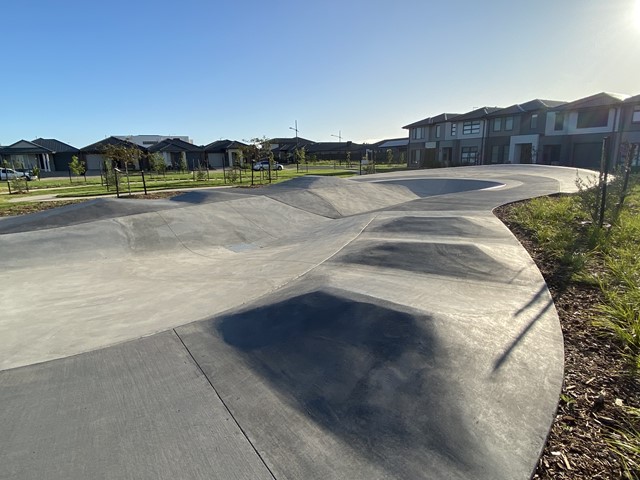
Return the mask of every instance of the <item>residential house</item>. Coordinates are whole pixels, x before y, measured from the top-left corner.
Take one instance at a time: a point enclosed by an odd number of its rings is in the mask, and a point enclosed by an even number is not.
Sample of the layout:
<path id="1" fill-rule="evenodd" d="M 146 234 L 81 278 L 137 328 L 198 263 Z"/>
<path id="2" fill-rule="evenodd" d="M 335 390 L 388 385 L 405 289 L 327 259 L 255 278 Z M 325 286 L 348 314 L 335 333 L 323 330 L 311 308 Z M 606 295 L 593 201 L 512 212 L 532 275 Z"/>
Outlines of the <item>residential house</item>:
<path id="1" fill-rule="evenodd" d="M 600 167 L 604 139 L 607 138 L 607 155 L 613 155 L 619 144 L 619 134 L 621 127 L 621 116 L 624 99 L 628 96 L 603 92 L 560 105 L 547 114 L 544 146 L 551 159 L 550 163 L 556 163 L 567 166 L 596 169 Z"/>
<path id="2" fill-rule="evenodd" d="M 622 133 L 619 143 L 618 151 L 619 153 L 618 158 L 621 163 L 627 154 L 628 149 L 631 145 L 635 145 L 635 154 L 632 163 L 632 167 L 640 167 L 640 95 L 636 95 L 623 100 L 621 117 L 620 121 Z"/>
<path id="3" fill-rule="evenodd" d="M 187 136 L 179 136 L 175 135 L 171 136 L 153 135 L 133 135 L 121 136 L 117 135 L 116 138 L 134 143 L 144 148 L 148 148 L 161 142 L 167 139 L 178 139 L 184 142 L 189 143 L 193 143 L 191 139 Z"/>
<path id="4" fill-rule="evenodd" d="M 443 113 L 434 117 L 429 117 L 402 127 L 409 130 L 408 149 L 408 168 L 429 168 L 441 166 L 451 166 L 454 155 L 457 156 L 456 142 L 457 138 L 457 123 L 453 120 L 461 115 L 456 113 Z"/>
<path id="5" fill-rule="evenodd" d="M 409 141 L 409 137 L 404 137 L 402 138 L 386 139 L 378 142 L 373 145 L 376 151 L 376 162 L 387 162 L 389 156 L 388 152 L 391 152 L 391 163 L 405 163 L 407 158 Z"/>
<path id="6" fill-rule="evenodd" d="M 488 116 L 501 109 L 497 107 L 483 107 L 455 117 L 452 122 L 456 124 L 453 128 L 455 132 L 456 141 L 456 145 L 459 149 L 458 155 L 454 156 L 451 162 L 451 166 L 468 165 L 476 165 L 485 163 L 485 152 L 487 136 L 489 131 L 488 125 L 489 121 Z M 446 162 L 444 165 L 449 166 Z"/>
<path id="7" fill-rule="evenodd" d="M 31 142 L 51 151 L 49 164 L 50 170 L 46 170 L 41 167 L 41 170 L 46 171 L 69 172 L 69 166 L 74 156 L 79 156 L 80 150 L 77 148 L 56 139 L 51 139 L 37 138 Z M 51 164 L 51 160 L 53 161 L 53 165 Z M 47 162 L 41 162 L 44 164 Z"/>
<path id="8" fill-rule="evenodd" d="M 558 164 L 555 148 L 551 145 L 545 146 L 543 151 L 544 140 L 547 118 L 547 112 L 565 103 L 558 101 L 534 99 L 528 102 L 497 110 L 487 115 L 488 127 L 486 138 L 485 164 L 516 163 L 533 163 Z"/>
<path id="9" fill-rule="evenodd" d="M 183 158 L 188 168 L 194 170 L 205 163 L 205 154 L 204 147 L 194 145 L 179 138 L 167 138 L 148 147 L 149 153 L 156 153 L 162 156 L 167 167 L 175 170 L 180 169 Z"/>
<path id="10" fill-rule="evenodd" d="M 363 157 L 367 156 L 367 152 L 372 150 L 371 146 L 363 144 L 357 144 L 350 141 L 344 142 L 319 142 L 311 143 L 305 146 L 307 161 L 312 160 L 318 160 L 347 161 L 348 159 L 353 162 L 359 162 Z"/>
<path id="11" fill-rule="evenodd" d="M 85 164 L 88 171 L 98 171 L 104 169 L 105 151 L 108 145 L 122 146 L 128 148 L 137 149 L 138 157 L 134 162 L 134 168 L 138 169 L 148 167 L 146 164 L 146 155 L 149 151 L 145 148 L 134 143 L 112 136 L 93 144 L 84 147 L 80 149 L 81 157 Z"/>
<path id="12" fill-rule="evenodd" d="M 314 143 L 313 141 L 299 137 L 295 137 L 291 138 L 278 138 L 268 139 L 271 146 L 271 151 L 273 152 L 275 160 L 281 163 L 291 163 L 295 162 L 295 150 L 304 147 L 308 150 L 308 146 Z"/>
<path id="13" fill-rule="evenodd" d="M 0 155 L 1 163 L 7 164 L 11 167 L 19 170 L 30 169 L 37 167 L 44 172 L 48 172 L 55 169 L 53 158 L 54 152 L 48 148 L 26 140 L 20 140 L 9 146 L 0 147 Z"/>
<path id="14" fill-rule="evenodd" d="M 221 168 L 230 167 L 236 164 L 236 162 L 245 160 L 243 156 L 243 149 L 248 145 L 241 142 L 226 139 L 215 141 L 203 147 L 207 162 L 210 168 Z"/>

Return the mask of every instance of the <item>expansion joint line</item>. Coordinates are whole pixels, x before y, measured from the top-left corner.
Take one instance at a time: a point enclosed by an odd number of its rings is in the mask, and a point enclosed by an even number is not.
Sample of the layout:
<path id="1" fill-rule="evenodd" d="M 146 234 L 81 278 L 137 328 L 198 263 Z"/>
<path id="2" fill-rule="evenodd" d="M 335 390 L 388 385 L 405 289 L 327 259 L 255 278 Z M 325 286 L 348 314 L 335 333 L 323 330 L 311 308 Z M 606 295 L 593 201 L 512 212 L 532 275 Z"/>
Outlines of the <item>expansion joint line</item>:
<path id="1" fill-rule="evenodd" d="M 175 329 L 172 330 L 179 340 L 194 363 L 207 381 L 218 398 L 240 431 L 271 476 L 275 480 L 277 480 L 274 474 L 267 464 L 263 457 L 249 438 L 246 432 L 235 417 L 226 403 L 200 365 Z"/>
<path id="2" fill-rule="evenodd" d="M 206 258 L 212 258 L 210 257 L 202 254 L 193 250 L 185 244 L 172 228 L 165 218 L 162 216 L 161 212 L 155 212 L 162 220 L 167 227 L 178 241 L 183 248 L 195 255 L 200 256 Z"/>

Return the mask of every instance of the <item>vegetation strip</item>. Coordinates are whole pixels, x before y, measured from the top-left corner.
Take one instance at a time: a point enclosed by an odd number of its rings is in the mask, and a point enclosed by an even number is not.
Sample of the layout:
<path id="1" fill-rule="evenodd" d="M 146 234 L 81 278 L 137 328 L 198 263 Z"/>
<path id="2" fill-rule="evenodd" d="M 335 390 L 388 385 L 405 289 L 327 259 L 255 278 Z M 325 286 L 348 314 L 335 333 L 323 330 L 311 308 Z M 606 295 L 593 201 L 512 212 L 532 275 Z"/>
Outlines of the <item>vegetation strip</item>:
<path id="1" fill-rule="evenodd" d="M 580 193 L 575 195 L 547 197 L 498 208 L 495 212 L 512 230 L 534 259 L 543 274 L 555 301 L 564 335 L 565 351 L 565 380 L 556 417 L 533 479 L 583 479 L 640 478 L 640 317 L 640 188 L 637 177 L 632 179 L 630 193 L 623 205 L 619 202 L 621 185 L 610 185 L 608 206 L 604 214 L 608 222 L 600 229 L 594 218 L 598 217 L 594 201 L 598 193 L 594 186 L 580 185 Z"/>

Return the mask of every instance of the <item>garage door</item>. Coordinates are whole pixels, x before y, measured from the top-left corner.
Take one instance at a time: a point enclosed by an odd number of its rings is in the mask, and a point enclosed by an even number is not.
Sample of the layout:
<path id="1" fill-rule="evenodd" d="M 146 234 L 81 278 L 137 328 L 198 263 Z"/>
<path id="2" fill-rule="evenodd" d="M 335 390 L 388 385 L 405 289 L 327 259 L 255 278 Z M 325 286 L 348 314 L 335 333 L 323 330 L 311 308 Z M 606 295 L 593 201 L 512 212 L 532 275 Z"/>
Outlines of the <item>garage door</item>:
<path id="1" fill-rule="evenodd" d="M 594 143 L 586 143 L 574 144 L 573 152 L 572 165 L 576 167 L 598 170 L 600 169 L 601 154 L 602 146 L 602 142 L 596 142 Z"/>

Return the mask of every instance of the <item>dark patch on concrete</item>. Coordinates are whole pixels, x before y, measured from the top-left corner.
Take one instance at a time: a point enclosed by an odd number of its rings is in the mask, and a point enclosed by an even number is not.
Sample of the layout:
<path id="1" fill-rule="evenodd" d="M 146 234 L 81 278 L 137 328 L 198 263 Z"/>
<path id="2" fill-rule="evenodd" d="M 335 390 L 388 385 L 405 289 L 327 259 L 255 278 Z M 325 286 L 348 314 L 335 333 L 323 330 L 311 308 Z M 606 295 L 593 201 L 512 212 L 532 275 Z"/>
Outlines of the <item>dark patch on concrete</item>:
<path id="1" fill-rule="evenodd" d="M 492 230 L 477 224 L 467 219 L 458 217 L 424 217 L 409 216 L 373 222 L 366 230 L 368 232 L 377 232 L 387 234 L 398 234 L 433 235 L 459 237 L 501 237 Z"/>
<path id="2" fill-rule="evenodd" d="M 180 206 L 165 200 L 159 200 L 147 201 L 103 198 L 61 207 L 26 215 L 0 219 L 0 234 L 5 234 L 44 230 L 48 229 L 71 226 L 90 222 L 170 209 Z"/>
<path id="3" fill-rule="evenodd" d="M 474 245 L 466 244 L 415 242 L 389 242 L 359 241 L 347 247 L 338 256 L 334 257 L 333 262 L 358 264 L 362 265 L 396 269 L 413 272 L 476 280 L 506 281 L 517 273 L 509 266 L 500 263 Z"/>
<path id="4" fill-rule="evenodd" d="M 236 191 L 231 192 L 222 190 L 193 190 L 176 196 L 171 199 L 172 202 L 194 204 L 192 205 L 221 202 L 248 197 L 243 193 L 239 193 Z"/>
<path id="5" fill-rule="evenodd" d="M 478 190 L 502 186 L 502 183 L 484 180 L 462 179 L 453 178 L 449 179 L 445 178 L 432 178 L 430 179 L 397 179 L 379 182 L 383 184 L 391 184 L 404 186 L 415 194 L 421 197 L 426 197 Z"/>
<path id="6" fill-rule="evenodd" d="M 402 478 L 413 478 L 427 467 L 426 458 L 436 458 L 459 471 L 468 471 L 482 462 L 484 447 L 475 442 L 463 419 L 464 414 L 450 388 L 455 382 L 448 378 L 447 356 L 439 344 L 429 316 L 398 305 L 346 292 L 315 291 L 223 317 L 211 323 L 212 333 L 234 347 L 246 364 L 288 398 L 294 399 L 293 405 L 325 430 L 344 439 L 360 453 Z M 207 361 L 200 362 L 200 356 L 210 354 L 194 347 L 187 335 L 185 343 L 199 363 L 206 365 Z M 204 372 L 216 378 L 218 372 L 208 372 Z M 242 392 L 229 392 L 233 398 Z M 269 449 L 269 444 L 258 448 Z"/>

